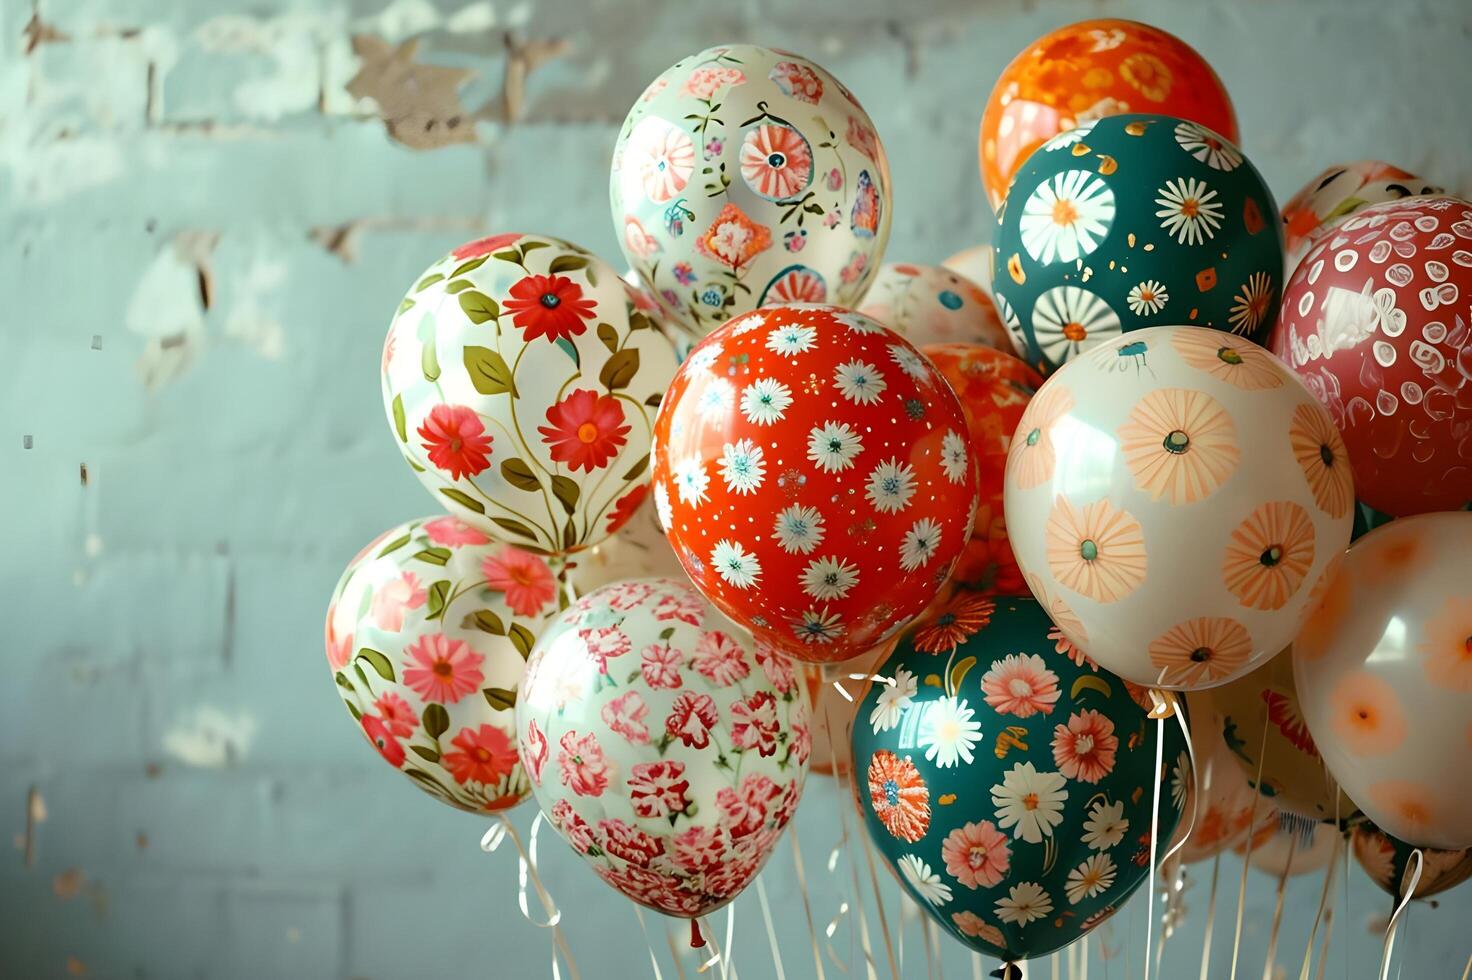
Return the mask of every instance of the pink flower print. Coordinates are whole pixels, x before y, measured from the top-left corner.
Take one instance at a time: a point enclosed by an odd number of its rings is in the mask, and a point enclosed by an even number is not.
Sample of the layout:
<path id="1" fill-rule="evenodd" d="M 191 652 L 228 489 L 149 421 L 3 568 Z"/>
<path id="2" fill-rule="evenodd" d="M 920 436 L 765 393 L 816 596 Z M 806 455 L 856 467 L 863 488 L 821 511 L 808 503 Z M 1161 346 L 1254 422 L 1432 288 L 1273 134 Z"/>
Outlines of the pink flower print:
<path id="1" fill-rule="evenodd" d="M 704 749 L 709 743 L 709 730 L 719 722 L 719 715 L 713 699 L 708 695 L 685 691 L 677 696 L 666 720 L 666 734 L 671 737 L 678 737 L 686 747 Z"/>
<path id="2" fill-rule="evenodd" d="M 783 790 L 778 804 L 773 813 L 773 826 L 779 830 L 787 825 L 795 813 L 801 796 L 801 788 L 799 783 L 795 780 L 786 784 Z"/>
<path id="3" fill-rule="evenodd" d="M 732 706 L 732 738 L 733 746 L 744 751 L 755 750 L 763 757 L 775 754 L 778 728 L 775 697 L 768 691 L 758 691 L 745 700 L 735 702 Z"/>
<path id="4" fill-rule="evenodd" d="M 365 713 L 360 722 L 365 735 L 388 763 L 396 768 L 401 767 L 405 758 L 404 749 L 385 723 L 375 715 Z"/>
<path id="5" fill-rule="evenodd" d="M 847 142 L 872 161 L 878 163 L 878 143 L 876 134 L 871 128 L 860 122 L 857 118 L 850 116 L 845 137 Z"/>
<path id="6" fill-rule="evenodd" d="M 1054 758 L 1060 772 L 1067 778 L 1095 784 L 1113 770 L 1118 744 L 1113 722 L 1106 716 L 1093 709 L 1088 709 L 1070 716 L 1066 725 L 1058 724 L 1055 728 L 1052 744 Z"/>
<path id="7" fill-rule="evenodd" d="M 418 724 L 418 719 L 409 703 L 393 691 L 386 691 L 373 701 L 373 705 L 383 722 L 395 737 L 403 738 L 410 736 Z"/>
<path id="8" fill-rule="evenodd" d="M 651 835 L 617 818 L 598 820 L 596 834 L 601 847 L 608 853 L 623 860 L 636 867 L 647 868 L 654 858 L 664 853 L 663 839 Z"/>
<path id="9" fill-rule="evenodd" d="M 770 821 L 749 834 L 734 840 L 733 845 L 733 851 L 740 856 L 760 860 L 771 850 L 780 836 L 781 831 Z"/>
<path id="10" fill-rule="evenodd" d="M 705 608 L 705 602 L 698 592 L 692 589 L 682 589 L 676 591 L 666 592 L 660 599 L 654 611 L 655 619 L 659 621 L 678 620 L 693 626 L 700 626 Z"/>
<path id="11" fill-rule="evenodd" d="M 780 795 L 781 791 L 771 779 L 761 774 L 748 774 L 743 778 L 738 790 L 727 787 L 720 789 L 717 794 L 717 806 L 721 811 L 720 822 L 734 838 L 745 837 L 761 828 L 767 816 L 768 804 Z"/>
<path id="12" fill-rule="evenodd" d="M 1057 685 L 1057 675 L 1047 668 L 1042 658 L 1035 654 L 1010 654 L 1002 660 L 993 663 L 982 679 L 982 686 L 987 704 L 1001 714 L 1010 714 L 1020 718 L 1026 718 L 1038 713 L 1050 714 L 1060 695 Z"/>
<path id="13" fill-rule="evenodd" d="M 824 226 L 830 229 L 837 227 L 842 221 L 842 213 L 838 208 L 834 208 L 825 215 L 823 221 Z"/>
<path id="14" fill-rule="evenodd" d="M 711 894 L 721 898 L 727 898 L 736 895 L 746 887 L 755 876 L 760 866 L 760 859 L 756 857 L 747 857 L 738 859 L 729 859 L 706 873 L 705 890 Z"/>
<path id="15" fill-rule="evenodd" d="M 407 648 L 409 659 L 403 672 L 403 683 L 418 694 L 424 701 L 452 704 L 480 688 L 484 679 L 481 668 L 484 658 L 463 641 L 452 639 L 439 632 L 425 635 Z"/>
<path id="16" fill-rule="evenodd" d="M 597 844 L 592 829 L 564 798 L 553 805 L 550 815 L 553 825 L 561 830 L 570 844 L 580 853 L 586 853 Z"/>
<path id="17" fill-rule="evenodd" d="M 457 518 L 447 516 L 429 521 L 422 528 L 431 542 L 437 545 L 453 548 L 468 545 L 486 545 L 491 540 L 481 532 Z"/>
<path id="18" fill-rule="evenodd" d="M 794 253 L 801 251 L 807 243 L 807 234 L 806 229 L 798 229 L 785 233 L 784 238 L 784 245 L 787 250 Z"/>
<path id="19" fill-rule="evenodd" d="M 639 101 L 646 103 L 651 101 L 661 93 L 668 86 L 668 78 L 661 76 L 650 83 L 639 97 Z"/>
<path id="20" fill-rule="evenodd" d="M 992 822 L 984 820 L 978 823 L 969 822 L 951 832 L 942 844 L 942 856 L 947 872 L 968 888 L 993 887 L 1006 877 L 1010 864 L 1010 848 L 1007 835 L 999 831 Z"/>
<path id="21" fill-rule="evenodd" d="M 792 723 L 791 728 L 792 735 L 790 749 L 793 760 L 799 765 L 805 764 L 810 756 L 812 741 L 810 725 L 805 721 Z"/>
<path id="22" fill-rule="evenodd" d="M 766 642 L 757 639 L 755 643 L 755 658 L 770 684 L 781 694 L 786 694 L 792 691 L 796 684 L 795 676 L 791 661 L 782 653 Z"/>
<path id="23" fill-rule="evenodd" d="M 712 827 L 693 826 L 673 838 L 673 846 L 670 854 L 675 865 L 684 872 L 695 875 L 719 865 L 727 849 L 727 840 L 724 830 L 718 826 Z"/>
<path id="24" fill-rule="evenodd" d="M 753 220 L 735 204 L 727 202 L 708 228 L 697 239 L 695 245 L 697 252 L 734 270 L 742 269 L 771 245 L 771 233 L 768 227 Z"/>
<path id="25" fill-rule="evenodd" d="M 534 719 L 528 721 L 526 734 L 521 746 L 521 753 L 524 764 L 533 782 L 539 786 L 542 781 L 542 775 L 548 756 L 548 744 L 545 736 Z"/>
<path id="26" fill-rule="evenodd" d="M 641 258 L 649 258 L 661 250 L 660 242 L 648 233 L 640 221 L 634 215 L 625 215 L 625 224 L 624 239 L 628 252 Z"/>
<path id="27" fill-rule="evenodd" d="M 391 632 L 402 631 L 406 611 L 424 605 L 428 594 L 419 584 L 417 577 L 413 573 L 405 572 L 400 576 L 383 585 L 372 598 L 371 612 L 377 628 Z"/>
<path id="28" fill-rule="evenodd" d="M 863 275 L 867 267 L 868 256 L 855 250 L 851 255 L 849 261 L 840 272 L 840 279 L 845 283 L 852 283 L 858 281 Z"/>
<path id="29" fill-rule="evenodd" d="M 335 671 L 344 669 L 352 658 L 353 634 L 338 635 L 334 625 L 336 609 L 334 604 L 328 610 L 324 631 L 327 656 L 330 667 Z"/>
<path id="30" fill-rule="evenodd" d="M 633 765 L 628 781 L 629 796 L 635 812 L 639 817 L 661 819 L 686 811 L 688 804 L 689 781 L 683 778 L 685 767 L 681 762 L 669 760 Z"/>
<path id="31" fill-rule="evenodd" d="M 719 157 L 722 153 L 724 148 L 724 140 L 717 137 L 713 137 L 707 141 L 704 147 L 704 155 L 706 159 L 711 159 Z"/>
<path id="32" fill-rule="evenodd" d="M 768 76 L 784 94 L 804 103 L 816 105 L 822 96 L 824 87 L 821 79 L 809 66 L 792 61 L 783 61 L 777 63 Z"/>
<path id="33" fill-rule="evenodd" d="M 698 277 L 689 263 L 683 262 L 676 262 L 672 268 L 672 272 L 677 281 L 682 285 L 687 286 L 696 281 Z"/>
<path id="34" fill-rule="evenodd" d="M 631 690 L 606 703 L 602 708 L 601 716 L 610 729 L 632 744 L 648 744 L 650 740 L 649 730 L 642 720 L 649 714 L 649 708 L 637 690 Z"/>
<path id="35" fill-rule="evenodd" d="M 607 660 L 627 653 L 631 647 L 631 640 L 617 625 L 593 629 L 581 629 L 578 634 L 585 644 L 587 655 L 602 674 L 608 674 Z"/>
<path id="36" fill-rule="evenodd" d="M 595 736 L 590 734 L 579 737 L 571 730 L 561 736 L 558 761 L 562 783 L 575 793 L 584 796 L 599 797 L 609 785 L 612 768 L 606 761 Z"/>
<path id="37" fill-rule="evenodd" d="M 680 670 L 683 656 L 681 652 L 666 645 L 651 644 L 644 649 L 641 655 L 641 669 L 644 680 L 650 687 L 660 689 L 676 689 L 682 685 L 682 677 Z"/>
<path id="38" fill-rule="evenodd" d="M 682 91 L 698 99 L 709 101 L 721 90 L 729 86 L 735 86 L 744 83 L 746 79 L 744 73 L 737 69 L 718 65 L 697 68 L 693 71 L 684 84 Z"/>
<path id="39" fill-rule="evenodd" d="M 646 582 L 638 581 L 631 581 L 608 586 L 602 592 L 610 609 L 621 612 L 627 612 L 639 606 L 654 593 L 653 586 Z"/>
<path id="40" fill-rule="evenodd" d="M 749 675 L 749 666 L 745 659 L 744 652 L 738 643 L 726 633 L 719 631 L 708 631 L 702 634 L 695 647 L 694 668 L 719 688 L 729 686 Z"/>
<path id="41" fill-rule="evenodd" d="M 844 182 L 842 173 L 837 167 L 830 169 L 826 179 L 826 185 L 829 190 L 834 192 L 839 191 L 842 187 Z"/>

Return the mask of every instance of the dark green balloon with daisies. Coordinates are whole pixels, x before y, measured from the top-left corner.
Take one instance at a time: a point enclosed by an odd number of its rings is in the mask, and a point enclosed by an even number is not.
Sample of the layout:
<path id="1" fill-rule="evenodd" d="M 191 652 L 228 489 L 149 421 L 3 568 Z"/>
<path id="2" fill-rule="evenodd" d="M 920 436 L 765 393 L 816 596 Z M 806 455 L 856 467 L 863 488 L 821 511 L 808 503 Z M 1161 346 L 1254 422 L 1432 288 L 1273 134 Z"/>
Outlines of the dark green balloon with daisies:
<path id="1" fill-rule="evenodd" d="M 1100 669 L 1061 636 L 1040 604 L 1032 598 L 962 596 L 906 633 L 865 691 L 853 724 L 852 745 L 858 807 L 874 844 L 911 896 L 947 931 L 972 949 L 1010 962 L 1045 955 L 1075 941 L 1111 915 L 1149 876 L 1152 807 L 1159 787 L 1158 860 L 1180 820 L 1191 773 L 1185 742 L 1176 719 L 1149 719 L 1150 693 Z M 1157 739 L 1165 732 L 1160 773 L 1156 769 Z"/>
<path id="2" fill-rule="evenodd" d="M 1264 179 L 1233 144 L 1197 123 L 1161 115 L 1128 114 L 1103 118 L 1057 136 L 1031 155 L 1019 170 L 1000 210 L 994 238 L 994 292 L 998 309 L 1024 359 L 1046 374 L 1087 349 L 1129 331 L 1162 325 L 1194 325 L 1239 333 L 1261 344 L 1275 323 L 1284 275 L 1283 239 L 1277 207 Z"/>

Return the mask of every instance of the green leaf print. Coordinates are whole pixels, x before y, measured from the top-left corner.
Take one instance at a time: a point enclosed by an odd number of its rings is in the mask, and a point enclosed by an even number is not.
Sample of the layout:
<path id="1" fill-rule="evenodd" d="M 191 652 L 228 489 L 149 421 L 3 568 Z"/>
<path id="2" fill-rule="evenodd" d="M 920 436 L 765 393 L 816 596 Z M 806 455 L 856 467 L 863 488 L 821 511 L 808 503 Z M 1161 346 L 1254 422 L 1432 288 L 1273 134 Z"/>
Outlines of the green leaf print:
<path id="1" fill-rule="evenodd" d="M 463 353 L 463 362 L 472 384 L 479 393 L 487 395 L 510 393 L 514 398 L 518 395 L 511 370 L 504 358 L 496 351 L 489 348 L 477 346 L 466 346 Z"/>
<path id="2" fill-rule="evenodd" d="M 478 514 L 485 514 L 485 508 L 481 503 L 460 490 L 453 488 L 440 488 L 440 493 L 449 499 Z"/>
<path id="3" fill-rule="evenodd" d="M 449 580 L 438 580 L 428 589 L 427 605 L 428 611 L 427 620 L 433 620 L 440 618 L 443 614 L 451 591 L 452 585 Z"/>
<path id="4" fill-rule="evenodd" d="M 573 514 L 580 495 L 579 485 L 573 480 L 566 476 L 559 474 L 552 477 L 552 490 L 554 495 L 562 505 L 567 514 Z"/>
<path id="5" fill-rule="evenodd" d="M 478 290 L 468 290 L 458 294 L 458 302 L 466 316 L 474 323 L 481 324 L 498 318 L 500 313 L 499 307 L 495 300 Z"/>
<path id="6" fill-rule="evenodd" d="M 613 353 L 600 372 L 599 380 L 610 392 L 626 388 L 638 372 L 640 361 L 639 350 L 630 348 Z"/>
<path id="7" fill-rule="evenodd" d="M 541 485 L 531 468 L 525 461 L 519 458 L 512 457 L 504 460 L 501 464 L 500 471 L 503 478 L 510 484 L 520 490 L 534 493 L 540 491 Z"/>
<path id="8" fill-rule="evenodd" d="M 514 710 L 517 698 L 517 692 L 511 689 L 491 687 L 483 689 L 483 695 L 490 706 L 498 710 Z"/>
<path id="9" fill-rule="evenodd" d="M 450 719 L 447 711 L 443 705 L 436 703 L 429 703 L 424 709 L 421 720 L 424 728 L 430 737 L 437 740 L 449 729 Z"/>
<path id="10" fill-rule="evenodd" d="M 401 394 L 395 396 L 392 405 L 392 414 L 395 431 L 401 442 L 407 442 L 406 417 Z"/>
<path id="11" fill-rule="evenodd" d="M 490 634 L 500 636 L 506 635 L 505 625 L 498 615 L 491 609 L 480 609 L 465 616 L 461 623 L 462 629 L 477 629 Z"/>
<path id="12" fill-rule="evenodd" d="M 380 677 L 391 682 L 397 682 L 393 666 L 387 657 L 382 653 L 371 648 L 363 647 L 357 652 L 357 658 L 366 661 Z"/>

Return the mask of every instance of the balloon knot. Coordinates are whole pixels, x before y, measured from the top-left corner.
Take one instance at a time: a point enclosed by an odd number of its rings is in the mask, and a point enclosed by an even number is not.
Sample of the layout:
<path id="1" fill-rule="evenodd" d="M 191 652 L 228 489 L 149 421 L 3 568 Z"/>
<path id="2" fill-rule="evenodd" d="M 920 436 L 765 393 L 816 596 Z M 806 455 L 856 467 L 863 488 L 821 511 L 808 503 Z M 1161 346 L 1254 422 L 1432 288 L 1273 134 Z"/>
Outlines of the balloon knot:
<path id="1" fill-rule="evenodd" d="M 698 921 L 692 918 L 690 921 L 691 929 L 691 937 L 690 944 L 691 948 L 701 948 L 706 945 L 706 941 L 701 932 Z"/>
<path id="2" fill-rule="evenodd" d="M 999 968 L 991 972 L 988 976 L 1002 980 L 1022 980 L 1023 976 L 1021 968 L 1012 963 L 1003 963 Z"/>

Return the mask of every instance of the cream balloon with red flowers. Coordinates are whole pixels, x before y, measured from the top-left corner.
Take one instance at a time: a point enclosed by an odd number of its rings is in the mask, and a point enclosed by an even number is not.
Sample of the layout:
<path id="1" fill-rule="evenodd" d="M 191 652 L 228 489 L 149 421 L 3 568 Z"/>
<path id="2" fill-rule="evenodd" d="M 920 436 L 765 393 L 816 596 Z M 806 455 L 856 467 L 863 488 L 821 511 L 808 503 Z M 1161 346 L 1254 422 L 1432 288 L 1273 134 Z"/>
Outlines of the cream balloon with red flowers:
<path id="1" fill-rule="evenodd" d="M 1465 761 L 1472 744 L 1472 585 L 1467 556 L 1472 553 L 1472 513 L 1451 512 L 1396 519 L 1357 540 L 1324 585 L 1319 599 L 1293 646 L 1293 666 L 1303 716 L 1323 759 L 1345 793 L 1380 829 L 1414 846 L 1456 850 L 1472 846 L 1472 770 Z"/>
<path id="2" fill-rule="evenodd" d="M 529 659 L 515 710 L 521 757 L 539 805 L 557 830 L 602 879 L 634 901 L 669 915 L 696 919 L 729 903 L 758 874 L 800 802 L 811 746 L 806 699 L 790 661 L 770 648 L 753 642 L 684 582 L 651 578 L 607 585 L 577 600 L 546 629 Z"/>
<path id="3" fill-rule="evenodd" d="M 916 346 L 944 343 L 980 344 L 1010 353 L 1014 348 L 989 294 L 976 283 L 944 267 L 887 262 L 880 269 L 858 310 L 902 335 Z"/>
<path id="4" fill-rule="evenodd" d="M 388 418 L 402 454 L 437 502 L 465 521 L 517 546 L 541 553 L 574 553 L 609 536 L 630 517 L 648 491 L 648 464 L 653 417 L 676 366 L 674 343 L 639 309 L 640 297 L 603 261 L 571 243 L 544 236 L 507 233 L 460 246 L 432 265 L 409 290 L 390 326 L 382 357 L 382 392 Z"/>
<path id="5" fill-rule="evenodd" d="M 612 212 L 624 253 L 669 317 L 701 337 L 729 318 L 766 304 L 803 302 L 857 306 L 879 266 L 891 227 L 891 195 L 888 162 L 869 116 L 848 89 L 821 66 L 797 54 L 743 43 L 709 48 L 677 62 L 647 86 L 628 113 L 614 149 L 610 186 Z"/>
<path id="6" fill-rule="evenodd" d="M 1245 338 L 1200 327 L 1156 327 L 1117 338 L 1067 363 L 1034 394 L 1011 442 L 1005 488 L 1006 524 L 1018 563 L 1064 635 L 1103 667 L 1139 685 L 1195 691 L 1226 683 L 1287 646 L 1306 614 L 1311 588 L 1351 535 L 1353 489 L 1343 445 L 1322 407 L 1284 365 Z"/>
<path id="7" fill-rule="evenodd" d="M 560 609 L 560 582 L 545 558 L 494 540 L 480 530 L 449 515 L 406 522 L 380 535 L 351 561 L 333 593 L 325 624 L 326 655 L 341 698 L 364 735 L 386 761 L 424 791 L 458 809 L 479 813 L 507 809 L 526 796 L 530 786 L 517 758 L 513 708 L 525 661 L 539 632 Z"/>

